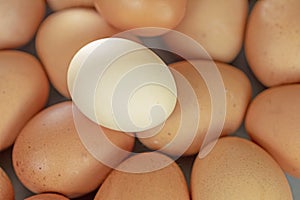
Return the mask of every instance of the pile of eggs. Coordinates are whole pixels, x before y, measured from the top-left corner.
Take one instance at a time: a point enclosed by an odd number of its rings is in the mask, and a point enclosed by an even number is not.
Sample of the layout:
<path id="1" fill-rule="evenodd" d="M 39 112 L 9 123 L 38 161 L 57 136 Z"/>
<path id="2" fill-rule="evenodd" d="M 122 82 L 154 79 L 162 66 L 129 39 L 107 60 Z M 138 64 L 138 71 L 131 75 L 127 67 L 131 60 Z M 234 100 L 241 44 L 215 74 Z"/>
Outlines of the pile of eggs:
<path id="1" fill-rule="evenodd" d="M 299 199 L 300 171 L 300 103 L 300 55 L 299 1 L 293 0 L 284 1 L 276 0 L 253 1 L 241 0 L 76 0 L 0 0 L 0 114 L 0 199 L 53 200 L 81 199 L 110 200 L 190 200 L 237 200 L 241 199 L 286 200 Z"/>

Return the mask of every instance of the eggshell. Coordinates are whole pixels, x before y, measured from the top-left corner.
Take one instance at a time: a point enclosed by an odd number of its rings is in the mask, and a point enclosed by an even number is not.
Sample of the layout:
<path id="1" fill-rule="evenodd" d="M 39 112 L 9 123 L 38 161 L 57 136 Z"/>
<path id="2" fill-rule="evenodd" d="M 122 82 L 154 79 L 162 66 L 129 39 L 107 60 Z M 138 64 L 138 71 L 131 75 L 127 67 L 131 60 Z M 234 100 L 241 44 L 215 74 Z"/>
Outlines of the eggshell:
<path id="1" fill-rule="evenodd" d="M 61 195 L 52 193 L 44 193 L 42 194 L 38 194 L 27 198 L 24 200 L 69 200 L 69 199 Z"/>
<path id="2" fill-rule="evenodd" d="M 250 82 L 245 74 L 240 70 L 231 65 L 218 62 L 215 62 L 216 66 L 220 73 L 224 83 L 224 90 L 226 90 L 226 112 L 224 126 L 221 134 L 225 135 L 233 133 L 239 128 L 243 120 L 249 102 L 250 102 L 252 90 Z M 188 148 L 183 155 L 190 155 L 198 153 L 202 144 L 204 138 L 207 133 L 209 125 L 211 121 L 212 112 L 211 105 L 211 97 L 207 86 L 202 76 L 196 70 L 192 64 L 186 61 L 181 61 L 170 65 L 170 68 L 175 70 L 185 77 L 190 84 L 196 95 L 199 108 L 199 122 L 197 131 L 195 137 Z M 159 150 L 172 155 L 178 155 L 182 150 L 183 145 L 181 144 L 186 140 L 179 141 L 176 143 L 173 141 L 176 136 L 180 126 L 187 126 L 181 118 L 182 116 L 181 109 L 186 105 L 181 105 L 177 102 L 175 109 L 171 115 L 166 121 L 163 127 L 154 135 L 150 137 L 144 137 L 143 135 L 149 135 L 152 130 L 143 132 L 137 135 L 142 143 L 151 149 Z M 205 67 L 211 67 L 211 61 L 197 60 L 198 65 L 205 69 Z M 183 138 L 190 138 L 190 135 L 194 133 L 191 127 L 188 131 L 180 134 L 184 134 Z M 188 113 L 192 113 L 197 108 L 195 105 L 190 107 Z M 162 149 L 162 148 L 168 145 L 173 148 Z M 190 96 L 182 96 L 186 99 L 190 99 Z M 182 94 L 179 90 L 178 92 L 178 96 Z M 190 100 L 186 102 L 190 104 Z"/>
<path id="3" fill-rule="evenodd" d="M 31 40 L 34 35 L 45 14 L 45 4 L 44 0 L 0 0 L 0 14 L 1 12 L 0 21 L 1 32 L 0 37 L 0 49 L 14 48 L 19 47 L 25 44 Z"/>
<path id="4" fill-rule="evenodd" d="M 250 15 L 245 38 L 245 51 L 248 62 L 252 70 L 261 83 L 268 87 L 290 83 L 300 82 L 300 59 L 299 55 L 300 47 L 300 36 L 299 38 L 300 30 L 300 15 L 299 11 L 300 7 L 300 1 L 294 0 L 283 1 L 277 0 L 268 0 L 264 1 L 257 1 Z"/>
<path id="5" fill-rule="evenodd" d="M 68 8 L 77 7 L 93 7 L 94 5 L 94 0 L 47 0 L 47 3 L 52 10 L 56 11 Z"/>
<path id="6" fill-rule="evenodd" d="M 0 55 L 0 108 L 1 117 L 0 124 L 0 151 L 12 145 L 15 139 L 23 127 L 30 118 L 43 108 L 47 101 L 49 90 L 49 85 L 48 80 L 42 66 L 38 60 L 31 55 L 17 50 L 1 50 Z"/>
<path id="7" fill-rule="evenodd" d="M 261 148 L 252 142 L 241 138 L 233 137 L 224 137 L 219 140 L 213 150 L 203 159 L 197 157 L 193 165 L 191 177 L 191 195 L 193 200 L 216 200 L 214 199 L 223 200 L 238 200 L 242 199 L 247 200 L 261 199 L 264 200 L 292 200 L 293 198 L 289 184 L 282 170 L 273 158 Z"/>
<path id="8" fill-rule="evenodd" d="M 70 97 L 67 85 L 67 73 L 70 61 L 77 51 L 86 44 L 94 40 L 111 36 L 117 32 L 114 28 L 110 27 L 106 22 L 94 9 L 84 8 L 72 8 L 53 13 L 44 20 L 37 33 L 36 42 L 36 47 L 38 55 L 44 65 L 51 82 L 58 91 L 63 95 L 67 97 Z"/>
<path id="9" fill-rule="evenodd" d="M 68 72 L 68 87 L 72 97 L 72 100 L 87 117 L 93 121 L 105 127 L 115 130 L 127 132 L 137 132 L 152 128 L 164 122 L 171 114 L 175 106 L 177 98 L 176 84 L 172 75 L 167 65 L 154 53 L 146 47 L 140 44 L 127 39 L 119 38 L 106 38 L 94 41 L 81 48 L 72 59 Z M 155 106 L 163 108 L 163 113 L 153 112 Z M 121 108 L 117 107 L 122 104 Z"/>
<path id="10" fill-rule="evenodd" d="M 185 36 L 190 37 L 203 47 L 214 60 L 230 63 L 238 54 L 242 46 L 244 35 L 244 31 L 248 13 L 248 0 L 229 0 L 225 1 L 213 0 L 187 0 L 187 6 L 185 15 L 183 19 L 175 29 L 175 31 L 178 31 L 184 34 Z M 173 49 L 177 49 L 184 52 L 190 52 L 188 56 L 189 59 L 205 59 L 199 56 L 198 52 L 190 51 L 191 47 L 189 43 L 186 43 L 184 37 L 171 32 L 171 33 L 164 36 L 164 39 L 171 50 Z"/>
<path id="11" fill-rule="evenodd" d="M 96 195 L 95 200 L 119 199 L 126 200 L 140 199 L 149 200 L 189 200 L 189 194 L 186 182 L 182 172 L 179 167 L 174 161 L 168 166 L 156 171 L 150 171 L 146 173 L 131 173 L 115 170 L 113 170 L 104 182 Z M 142 167 L 145 158 L 150 158 L 154 155 L 149 153 L 142 153 L 137 155 L 136 155 L 129 158 L 119 165 L 121 166 L 132 165 Z M 162 154 L 155 153 L 155 157 L 156 156 L 161 156 L 161 159 L 165 160 L 170 158 Z M 148 165 L 143 167 L 148 167 L 152 165 L 156 165 L 157 164 L 153 162 Z"/>
<path id="12" fill-rule="evenodd" d="M 138 28 L 151 27 L 155 27 L 164 28 L 167 30 L 153 30 L 149 31 L 149 29 L 144 31 L 142 30 L 135 32 L 138 34 L 144 36 L 154 36 L 159 35 L 177 26 L 184 16 L 186 8 L 186 4 L 187 0 L 155 0 L 151 1 L 131 0 L 95 0 L 95 6 L 98 12 L 111 24 L 115 27 L 122 30 L 128 30 Z"/>
<path id="13" fill-rule="evenodd" d="M 252 139 L 260 145 L 273 156 L 283 169 L 290 174 L 296 177 L 300 178 L 300 134 L 299 136 L 300 125 L 299 121 L 300 117 L 300 107 L 299 103 L 300 93 L 300 84 L 296 84 L 292 85 L 288 85 L 271 88 L 263 91 L 251 102 L 246 117 L 245 123 L 246 129 Z"/>
<path id="14" fill-rule="evenodd" d="M 44 110 L 35 116 L 24 128 L 17 139 L 13 149 L 13 166 L 20 181 L 30 190 L 35 193 L 52 192 L 59 193 L 71 198 L 78 197 L 94 190 L 100 185 L 111 169 L 93 157 L 82 143 L 75 126 L 74 121 L 71 101 L 56 104 Z M 105 129 L 105 133 L 112 143 L 125 150 L 129 151 L 133 148 L 134 138 L 122 133 Z M 114 152 L 101 149 L 111 160 L 120 159 L 120 155 L 116 155 Z M 81 123 L 85 123 L 86 118 L 82 118 Z"/>
<path id="15" fill-rule="evenodd" d="M 10 180 L 6 174 L 0 166 L 0 199 L 10 200 L 14 200 L 14 190 L 12 184 Z"/>

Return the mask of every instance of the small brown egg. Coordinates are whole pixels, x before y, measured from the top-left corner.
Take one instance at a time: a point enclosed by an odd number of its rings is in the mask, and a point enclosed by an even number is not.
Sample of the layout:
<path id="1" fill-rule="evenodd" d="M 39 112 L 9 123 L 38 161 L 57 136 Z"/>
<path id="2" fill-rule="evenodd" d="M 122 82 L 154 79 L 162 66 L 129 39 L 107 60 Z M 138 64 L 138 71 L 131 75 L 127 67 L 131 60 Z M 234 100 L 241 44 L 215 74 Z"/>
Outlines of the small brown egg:
<path id="1" fill-rule="evenodd" d="M 217 69 L 218 69 L 223 80 L 226 92 L 226 112 L 224 126 L 222 131 L 222 135 L 225 135 L 233 133 L 239 128 L 243 121 L 246 110 L 251 98 L 252 91 L 250 82 L 246 75 L 240 70 L 228 64 L 216 62 Z M 196 95 L 199 107 L 199 115 L 200 113 L 198 128 L 194 139 L 183 155 L 192 155 L 198 153 L 208 129 L 211 119 L 212 114 L 210 93 L 206 84 L 202 76 L 196 70 L 192 64 L 186 61 L 181 61 L 170 65 L 170 69 L 174 69 L 186 78 L 190 84 Z M 150 149 L 159 150 L 172 155 L 180 155 L 183 145 L 184 140 L 180 141 L 177 143 L 173 141 L 177 134 L 180 126 L 188 126 L 182 119 L 181 107 L 188 106 L 177 104 L 175 109 L 168 119 L 165 122 L 164 126 L 154 135 L 150 137 L 142 137 L 149 134 L 147 131 L 143 132 L 138 135 L 140 141 Z M 198 65 L 204 68 L 206 67 L 211 67 L 211 61 L 197 60 Z M 189 128 L 184 137 L 185 139 L 195 131 Z M 195 106 L 189 108 L 188 113 L 194 113 Z M 173 147 L 164 149 L 162 148 L 167 146 Z M 185 99 L 191 98 L 190 96 L 186 96 Z M 190 100 L 186 102 L 190 104 Z M 178 96 L 181 94 L 179 91 Z"/>
<path id="2" fill-rule="evenodd" d="M 225 137 L 220 139 L 219 139 L 212 151 L 205 157 L 201 159 L 197 157 L 193 165 L 191 177 L 191 195 L 193 200 L 248 200 L 292 200 L 293 198 L 289 184 L 282 170 L 277 163 L 271 156 L 260 147 L 252 142 L 241 138 L 233 137 Z"/>
<path id="3" fill-rule="evenodd" d="M 154 0 L 150 1 L 136 0 L 95 0 L 95 6 L 98 12 L 111 24 L 115 27 L 122 30 L 128 30 L 137 28 L 150 27 L 156 27 L 168 29 L 172 29 L 177 26 L 184 16 L 185 12 L 186 2 L 188 0 Z M 166 32 L 164 31 L 152 31 L 146 30 L 137 32 L 139 34 L 145 36 L 152 36 Z"/>
<path id="4" fill-rule="evenodd" d="M 21 130 L 28 120 L 45 106 L 49 92 L 49 83 L 46 75 L 40 62 L 30 54 L 15 50 L 1 50 L 0 55 L 0 108 L 1 117 L 0 124 L 0 151 L 12 145 Z"/>
<path id="5" fill-rule="evenodd" d="M 58 194 L 50 193 L 44 193 L 42 194 L 38 194 L 27 198 L 24 200 L 70 200 L 64 196 Z"/>
<path id="6" fill-rule="evenodd" d="M 60 93 L 66 97 L 70 97 L 70 95 L 67 86 L 67 73 L 70 61 L 78 50 L 85 45 L 97 39 L 109 37 L 118 32 L 106 23 L 106 22 L 94 9 L 86 8 L 73 8 L 56 12 L 45 19 L 38 31 L 36 39 L 36 47 L 38 55 L 42 62 L 53 85 Z"/>
<path id="7" fill-rule="evenodd" d="M 181 170 L 177 164 L 168 157 L 162 154 L 151 152 L 153 153 L 141 153 L 137 155 L 131 157 L 126 160 L 120 164 L 120 168 L 125 167 L 132 166 L 138 169 L 139 167 L 151 168 L 151 165 L 157 165 L 153 160 L 151 163 L 151 159 L 155 157 L 164 160 L 169 160 L 173 163 L 165 167 L 158 170 L 141 173 L 134 173 L 121 171 L 117 170 L 113 170 L 104 182 L 96 195 L 95 200 L 115 200 L 119 199 L 126 200 L 135 200 L 139 199 L 148 200 L 189 200 L 189 193 L 187 185 L 183 174 Z M 146 159 L 150 160 L 149 162 L 145 162 Z M 145 163 L 148 163 L 146 167 Z"/>
<path id="8" fill-rule="evenodd" d="M 111 170 L 111 168 L 102 163 L 92 156 L 86 148 L 91 147 L 84 146 L 77 131 L 77 125 L 74 121 L 72 102 L 68 101 L 62 103 L 56 104 L 42 111 L 29 121 L 20 134 L 17 139 L 13 149 L 13 166 L 20 181 L 30 190 L 35 193 L 52 192 L 58 193 L 70 198 L 81 196 L 94 190 L 99 186 Z M 120 132 L 104 129 L 106 135 L 112 143 L 121 148 L 128 151 L 132 150 L 134 143 L 134 138 L 130 136 Z M 103 153 L 112 160 L 117 159 L 124 159 L 123 155 L 116 155 L 116 152 L 100 149 Z M 89 125 L 91 122 L 86 118 L 81 118 L 81 125 Z M 84 134 L 92 134 L 90 131 Z"/>
<path id="9" fill-rule="evenodd" d="M 94 0 L 46 0 L 47 2 L 47 3 L 52 10 L 56 11 L 68 8 L 77 7 L 94 7 Z"/>
<path id="10" fill-rule="evenodd" d="M 280 86 L 265 90 L 258 95 L 251 103 L 247 112 L 245 122 L 245 126 L 247 131 L 253 140 L 263 147 L 267 151 L 271 154 L 285 171 L 294 176 L 300 178 L 300 133 L 299 135 L 300 125 L 299 121 L 300 117 L 300 106 L 299 102 L 300 96 L 300 84 Z"/>
<path id="11" fill-rule="evenodd" d="M 1 12 L 0 21 L 1 32 L 0 37 L 0 49 L 15 48 L 24 45 L 30 41 L 34 35 L 45 14 L 45 4 L 44 0 L 0 0 L 0 14 Z"/>
<path id="12" fill-rule="evenodd" d="M 11 182 L 7 175 L 0 166 L 0 199 L 7 200 L 14 200 L 14 190 Z"/>
<path id="13" fill-rule="evenodd" d="M 277 0 L 265 0 L 263 1 L 257 1 L 254 6 L 250 15 L 245 38 L 245 53 L 250 67 L 259 81 L 268 87 L 290 83 L 295 83 L 300 81 L 300 59 L 299 55 L 300 49 L 300 12 L 299 14 L 300 6 L 300 1 L 296 0 L 289 0 L 285 1 Z"/>
<path id="14" fill-rule="evenodd" d="M 187 0 L 187 7 L 185 15 L 183 19 L 175 29 L 176 30 L 193 39 L 204 48 L 213 59 L 222 62 L 229 63 L 236 57 L 241 49 L 244 37 L 244 33 L 248 12 L 248 0 L 229 0 L 225 1 L 213 0 Z M 183 53 L 189 52 L 187 58 L 192 59 L 205 59 L 200 56 L 198 52 L 190 52 L 192 47 L 187 43 L 185 38 L 177 34 L 171 33 L 164 35 L 164 39 L 171 50 L 175 49 L 185 52 Z"/>

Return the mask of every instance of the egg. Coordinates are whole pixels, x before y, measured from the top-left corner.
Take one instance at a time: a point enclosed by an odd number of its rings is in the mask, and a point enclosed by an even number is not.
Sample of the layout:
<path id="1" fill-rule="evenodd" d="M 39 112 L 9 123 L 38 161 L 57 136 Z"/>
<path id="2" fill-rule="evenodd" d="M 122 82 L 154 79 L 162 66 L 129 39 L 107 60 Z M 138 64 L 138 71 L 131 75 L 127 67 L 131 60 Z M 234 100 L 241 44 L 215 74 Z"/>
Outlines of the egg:
<path id="1" fill-rule="evenodd" d="M 104 19 L 93 9 L 89 8 L 72 8 L 53 13 L 43 21 L 37 33 L 36 42 L 36 48 L 38 56 L 41 60 L 54 87 L 63 95 L 69 98 L 70 96 L 67 86 L 67 73 L 70 61 L 77 51 L 86 44 L 97 39 L 111 36 L 117 32 L 115 29 L 108 25 Z"/>
<path id="2" fill-rule="evenodd" d="M 74 114 L 74 108 L 71 101 L 66 101 L 49 107 L 39 113 L 29 121 L 20 134 L 17 139 L 12 151 L 13 166 L 16 174 L 25 187 L 35 193 L 52 192 L 59 193 L 69 198 L 79 197 L 96 189 L 111 170 L 111 168 L 98 160 L 89 152 L 89 146 L 83 144 L 78 131 L 78 126 L 91 126 L 89 120 L 81 114 L 80 122 L 75 123 L 75 118 L 81 113 Z M 116 146 L 129 152 L 132 150 L 134 143 L 134 138 L 123 133 L 105 129 L 104 132 L 109 141 Z M 98 150 L 111 160 L 118 161 L 123 159 L 130 153 L 120 155 L 115 152 L 100 146 L 96 146 Z M 82 133 L 91 137 L 97 133 L 88 132 Z"/>
<path id="3" fill-rule="evenodd" d="M 47 3 L 52 10 L 56 11 L 69 8 L 76 7 L 93 7 L 94 5 L 94 0 L 47 0 Z"/>
<path id="4" fill-rule="evenodd" d="M 0 53 L 0 106 L 0 113 L 2 114 L 0 122 L 0 151 L 7 148 L 13 144 L 17 136 L 26 123 L 31 118 L 45 106 L 49 92 L 49 85 L 47 77 L 40 62 L 36 58 L 29 54 L 18 50 L 2 50 Z"/>
<path id="5" fill-rule="evenodd" d="M 296 0 L 281 1 L 279 0 L 268 0 L 264 1 L 257 1 L 254 6 L 250 15 L 245 38 L 245 51 L 247 60 L 251 69 L 260 82 L 269 87 L 285 84 L 299 82 L 300 80 L 300 60 L 299 56 L 300 46 L 300 40 L 299 36 L 300 32 L 300 16 L 299 12 L 300 6 L 300 2 Z"/>
<path id="6" fill-rule="evenodd" d="M 10 200 L 14 200 L 14 190 L 11 182 L 9 178 L 3 169 L 0 166 L 0 199 Z"/>
<path id="7" fill-rule="evenodd" d="M 35 33 L 45 14 L 45 4 L 44 0 L 12 0 L 6 1 L 8 0 L 0 0 L 0 14 L 1 12 L 0 23 L 1 30 L 0 39 L 0 49 L 9 49 L 23 46 L 30 41 L 33 37 Z"/>
<path id="8" fill-rule="evenodd" d="M 218 73 L 214 74 L 205 73 L 208 79 L 213 79 L 216 83 L 219 73 L 221 77 L 225 87 L 218 90 L 226 94 L 226 102 L 221 102 L 222 100 L 218 99 L 220 105 L 224 105 L 226 111 L 224 124 L 221 131 L 222 136 L 233 133 L 239 128 L 243 121 L 246 110 L 251 98 L 252 91 L 250 82 L 246 75 L 240 70 L 228 64 L 217 62 L 215 64 L 210 61 L 198 60 L 194 60 L 193 64 L 187 61 L 182 61 L 169 65 L 174 75 L 174 70 L 182 75 L 188 82 L 191 86 L 186 86 L 179 90 L 178 88 L 178 98 L 187 99 L 181 104 L 178 100 L 175 109 L 171 115 L 160 129 L 153 129 L 148 131 L 140 132 L 137 136 L 142 143 L 150 149 L 159 150 L 165 153 L 173 155 L 192 155 L 198 153 L 204 140 L 204 137 L 207 137 L 210 124 L 213 120 L 218 120 L 217 124 L 222 123 L 222 115 L 212 113 L 211 93 L 208 89 L 208 86 L 200 73 L 196 69 L 194 65 L 197 64 L 203 73 L 209 72 L 208 68 L 216 67 Z M 194 104 L 191 99 L 192 97 L 190 93 L 185 93 L 189 87 L 195 92 L 196 98 Z M 194 117 L 195 109 L 199 109 L 199 118 Z M 178 78 L 175 78 L 177 89 L 181 83 Z M 197 126 L 192 126 L 190 122 L 197 123 L 194 120 L 198 121 Z M 213 129 L 213 135 L 217 131 L 215 123 Z M 187 117 L 183 118 L 185 112 Z M 213 91 L 218 92 L 214 87 Z"/>
<path id="9" fill-rule="evenodd" d="M 148 200 L 189 200 L 189 193 L 185 179 L 182 172 L 177 164 L 173 160 L 172 164 L 171 164 L 159 170 L 154 171 L 150 171 L 143 173 L 131 173 L 123 171 L 113 170 L 104 182 L 95 197 L 95 200 L 120 199 L 125 200 L 141 199 Z M 158 164 L 153 161 L 151 163 L 151 158 L 155 157 L 164 160 L 171 160 L 170 158 L 162 154 L 156 153 L 140 153 L 129 158 L 120 164 L 120 168 L 125 167 L 125 168 L 130 166 L 134 167 L 138 170 L 145 170 L 141 168 L 152 168 L 150 167 Z M 146 159 L 150 162 L 145 162 Z"/>
<path id="10" fill-rule="evenodd" d="M 191 176 L 191 196 L 193 200 L 216 200 L 214 199 L 223 200 L 241 200 L 239 199 L 250 200 L 258 199 L 265 200 L 292 200 L 293 198 L 289 184 L 282 170 L 276 162 L 270 155 L 257 145 L 252 142 L 245 139 L 234 137 L 225 137 L 220 139 L 219 139 L 216 145 L 210 153 L 205 158 L 201 159 L 197 157 L 193 165 Z"/>
<path id="11" fill-rule="evenodd" d="M 212 0 L 187 0 L 187 6 L 185 16 L 176 28 L 168 34 L 163 37 L 165 41 L 171 50 L 176 49 L 186 53 L 189 59 L 205 59 L 205 57 L 200 57 L 199 52 L 192 50 L 195 43 L 202 46 L 214 60 L 230 63 L 235 58 L 241 49 L 244 37 L 244 33 L 248 12 L 248 0 L 230 0 L 226 1 Z M 190 37 L 194 40 L 192 44 L 186 41 L 185 37 Z M 179 35 L 177 31 L 181 33 L 185 36 Z"/>
<path id="12" fill-rule="evenodd" d="M 300 117 L 300 107 L 299 103 L 300 93 L 300 84 L 296 84 L 292 85 L 279 86 L 265 90 L 258 95 L 251 103 L 246 116 L 245 125 L 247 131 L 252 139 L 260 145 L 273 156 L 283 169 L 290 174 L 296 177 L 300 178 L 300 137 L 299 133 L 300 127 L 299 121 Z"/>
<path id="13" fill-rule="evenodd" d="M 127 132 L 137 132 L 146 130 L 157 126 L 165 121 L 170 115 L 175 107 L 177 96 L 176 85 L 173 77 L 167 65 L 154 53 L 146 47 L 140 44 L 130 40 L 122 38 L 105 38 L 92 42 L 80 49 L 71 61 L 68 73 L 68 87 L 73 101 L 86 116 L 93 121 L 105 127 L 115 130 Z"/>
<path id="14" fill-rule="evenodd" d="M 69 200 L 69 199 L 61 195 L 52 193 L 44 193 L 40 194 L 34 195 L 32 196 L 24 199 L 27 200 Z"/>
<path id="15" fill-rule="evenodd" d="M 164 28 L 165 30 L 160 29 L 144 30 L 142 29 L 135 32 L 139 35 L 146 36 L 154 36 L 162 34 L 169 30 L 166 29 L 172 29 L 177 26 L 184 16 L 185 14 L 186 0 L 154 0 L 150 1 L 136 0 L 95 0 L 95 6 L 98 12 L 111 24 L 115 27 L 121 30 L 128 30 L 138 28 L 151 27 L 155 27 Z"/>

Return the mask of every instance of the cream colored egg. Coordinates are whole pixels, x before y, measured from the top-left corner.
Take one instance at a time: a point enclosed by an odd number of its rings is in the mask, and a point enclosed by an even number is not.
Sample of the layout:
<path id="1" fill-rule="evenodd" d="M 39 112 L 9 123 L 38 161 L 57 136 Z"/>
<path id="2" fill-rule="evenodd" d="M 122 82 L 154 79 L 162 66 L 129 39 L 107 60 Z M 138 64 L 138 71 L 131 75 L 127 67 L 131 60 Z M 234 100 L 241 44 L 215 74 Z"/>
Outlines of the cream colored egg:
<path id="1" fill-rule="evenodd" d="M 300 59 L 299 55 L 300 49 L 300 15 L 299 11 L 300 7 L 300 1 L 296 0 L 289 0 L 285 1 L 277 0 L 267 0 L 265 1 L 257 1 L 250 15 L 246 33 L 245 44 L 245 52 L 249 64 L 256 77 L 267 87 L 290 83 L 300 82 Z"/>
<path id="2" fill-rule="evenodd" d="M 69 8 L 76 7 L 94 7 L 94 0 L 47 0 L 47 3 L 52 10 L 56 11 Z"/>
<path id="3" fill-rule="evenodd" d="M 135 199 L 152 200 L 189 200 L 189 193 L 187 185 L 183 174 L 178 165 L 173 161 L 171 164 L 159 170 L 154 171 L 150 171 L 146 173 L 130 173 L 122 171 L 113 170 L 104 182 L 95 197 L 95 200 L 103 200 L 114 199 L 131 200 Z M 150 161 L 146 167 L 145 163 L 145 159 L 151 159 L 151 157 L 155 157 L 164 160 L 171 160 L 170 158 L 162 154 L 156 153 L 142 153 L 137 155 L 136 155 L 129 158 L 120 164 L 120 168 L 131 166 L 135 167 L 138 172 L 140 167 L 151 168 L 151 165 L 157 165 L 157 163 Z"/>
<path id="4" fill-rule="evenodd" d="M 56 12 L 47 17 L 43 22 L 37 33 L 36 42 L 36 47 L 38 55 L 44 65 L 50 79 L 55 88 L 64 96 L 69 97 L 69 92 L 67 86 L 67 73 L 70 61 L 77 51 L 86 44 L 94 40 L 111 36 L 118 31 L 108 25 L 104 19 L 93 9 L 85 8 L 72 8 Z"/>
<path id="5" fill-rule="evenodd" d="M 14 190 L 11 182 L 7 175 L 0 166 L 0 199 L 10 200 L 14 200 Z"/>
<path id="6" fill-rule="evenodd" d="M 146 130 L 157 126 L 165 121 L 170 115 L 175 107 L 177 94 L 175 81 L 167 65 L 154 53 L 146 47 L 130 40 L 119 38 L 105 38 L 90 43 L 81 49 L 74 57 L 70 64 L 68 72 L 68 85 L 72 99 L 82 112 L 93 121 L 105 127 L 115 130 L 119 130 L 127 132 L 137 132 Z"/>
<path id="7" fill-rule="evenodd" d="M 181 74 L 190 84 L 191 89 L 195 92 L 197 105 L 193 105 L 191 100 L 192 96 L 183 96 L 181 97 L 188 100 L 183 104 L 177 103 L 174 111 L 160 130 L 151 130 L 140 133 L 137 136 L 142 143 L 151 149 L 159 150 L 172 155 L 190 155 L 198 153 L 212 121 L 215 120 L 222 122 L 222 116 L 212 114 L 211 94 L 206 83 L 201 75 L 192 64 L 186 61 L 170 64 L 170 68 L 175 70 Z M 226 111 L 224 125 L 222 127 L 221 134 L 225 135 L 233 133 L 239 128 L 243 121 L 247 106 L 250 101 L 252 91 L 250 82 L 245 74 L 240 70 L 230 65 L 222 63 L 216 62 L 216 67 L 220 74 L 225 87 L 219 89 L 225 93 L 226 93 L 226 102 L 219 102 L 220 105 L 224 104 Z M 201 67 L 203 72 L 210 71 L 205 68 L 211 67 L 211 61 L 196 60 L 197 65 Z M 199 109 L 198 127 L 190 126 L 189 121 L 197 120 L 193 114 L 195 109 Z M 191 138 L 190 144 L 186 150 L 184 149 L 187 138 Z M 183 111 L 180 109 L 185 109 L 184 111 L 188 114 L 188 118 L 184 121 L 183 117 Z M 211 74 L 208 78 L 213 78 L 215 81 L 218 74 Z M 184 132 L 179 131 L 181 127 L 186 127 Z M 184 92 L 178 91 L 178 98 Z M 217 130 L 214 126 L 212 130 Z M 196 132 L 193 139 L 193 135 L 196 130 Z M 182 139 L 178 140 L 177 137 Z"/>
<path id="8" fill-rule="evenodd" d="M 59 193 L 71 198 L 78 197 L 97 189 L 111 170 L 111 168 L 94 158 L 89 152 L 90 146 L 84 145 L 81 140 L 78 127 L 83 126 L 95 126 L 101 128 L 97 125 L 92 123 L 81 114 L 81 121 L 75 123 L 75 118 L 81 113 L 74 114 L 74 108 L 72 102 L 68 101 L 62 103 L 56 104 L 42 111 L 29 121 L 18 137 L 14 146 L 12 156 L 14 169 L 19 179 L 25 187 L 35 193 L 52 192 Z M 104 156 L 114 161 L 119 162 L 127 156 L 132 149 L 134 144 L 134 138 L 125 134 L 107 129 L 102 129 L 111 143 L 120 148 L 129 152 L 121 155 L 109 149 L 97 145 L 98 151 L 102 152 Z M 80 134 L 91 135 L 98 134 L 87 131 Z M 80 129 L 80 131 L 84 131 L 88 129 Z"/>
<path id="9" fill-rule="evenodd" d="M 268 89 L 259 94 L 251 103 L 248 110 L 245 122 L 246 129 L 252 139 L 260 145 L 273 156 L 283 169 L 290 174 L 296 177 L 300 178 L 300 134 L 299 136 L 300 125 L 299 121 L 300 117 L 300 107 L 299 103 L 300 95 L 300 84 L 281 86 Z"/>
<path id="10" fill-rule="evenodd" d="M 25 199 L 26 200 L 69 200 L 69 199 L 61 195 L 52 193 L 42 193 L 44 194 L 40 194 L 34 195 Z"/>
<path id="11" fill-rule="evenodd" d="M 12 145 L 20 131 L 31 118 L 45 106 L 49 92 L 49 85 L 47 77 L 40 62 L 30 54 L 15 50 L 1 50 L 0 55 L 0 108 L 1 117 L 0 124 L 0 151 Z"/>
<path id="12" fill-rule="evenodd" d="M 248 200 L 292 200 L 293 198 L 289 184 L 282 170 L 274 159 L 260 147 L 252 142 L 241 138 L 233 137 L 224 137 L 219 140 L 213 150 L 203 159 L 197 157 L 193 165 L 191 177 L 191 195 L 193 200 L 241 200 L 239 199 Z"/>
<path id="13" fill-rule="evenodd" d="M 225 1 L 215 0 L 187 0 L 187 6 L 184 18 L 174 30 L 178 31 L 188 37 L 190 37 L 203 47 L 213 59 L 222 62 L 231 62 L 238 54 L 242 46 L 246 21 L 248 13 L 248 0 L 229 0 Z M 189 59 L 203 59 L 199 53 L 193 50 L 193 44 L 186 42 L 185 38 L 175 33 L 171 32 L 172 33 L 164 35 L 164 39 L 171 50 L 174 49 L 179 50 L 185 53 Z"/>
<path id="14" fill-rule="evenodd" d="M 45 14 L 45 0 L 0 0 L 0 25 L 1 29 L 0 40 L 0 49 L 4 49 L 20 47 L 24 45 L 30 41 L 33 37 Z"/>

